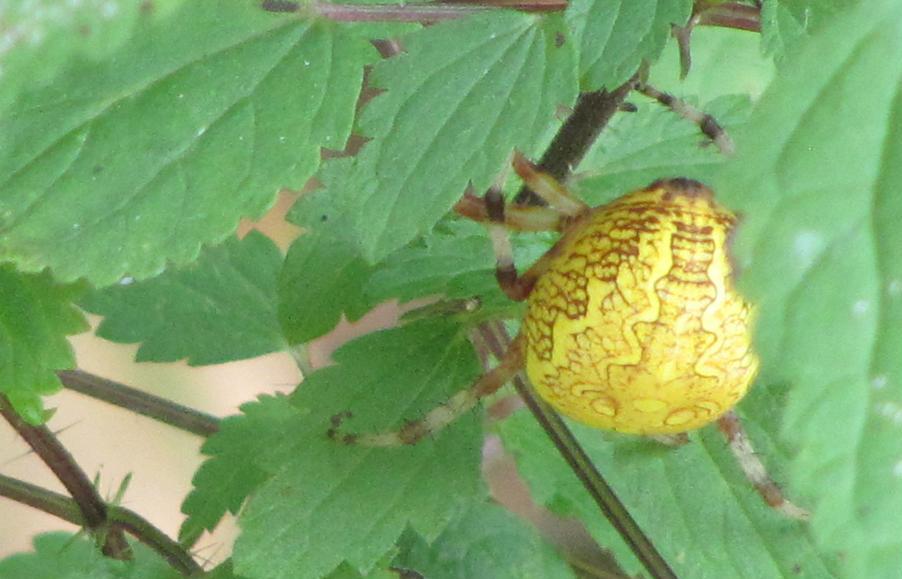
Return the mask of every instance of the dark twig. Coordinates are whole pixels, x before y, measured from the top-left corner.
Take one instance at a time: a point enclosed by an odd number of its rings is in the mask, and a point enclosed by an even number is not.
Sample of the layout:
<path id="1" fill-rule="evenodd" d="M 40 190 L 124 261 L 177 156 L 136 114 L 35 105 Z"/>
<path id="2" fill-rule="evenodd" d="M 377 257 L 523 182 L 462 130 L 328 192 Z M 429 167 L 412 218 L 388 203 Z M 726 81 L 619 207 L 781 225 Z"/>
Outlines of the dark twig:
<path id="1" fill-rule="evenodd" d="M 736 2 L 726 2 L 722 3 L 711 3 L 705 6 L 697 7 L 696 12 L 698 25 L 715 26 L 723 27 L 756 32 L 760 32 L 761 25 L 760 18 L 760 8 Z"/>
<path id="2" fill-rule="evenodd" d="M 131 550 L 120 528 L 110 524 L 105 503 L 87 476 L 78 465 L 72 456 L 46 426 L 34 426 L 23 420 L 13 409 L 11 404 L 5 395 L 0 395 L 0 413 L 58 478 L 79 507 L 86 528 L 94 533 L 102 542 L 101 548 L 105 555 L 118 559 L 131 559 Z"/>
<path id="3" fill-rule="evenodd" d="M 428 23 L 460 18 L 490 10 L 509 9 L 538 13 L 563 11 L 567 6 L 565 0 L 462 0 L 455 2 L 431 2 L 356 4 L 317 2 L 304 3 L 288 0 L 263 0 L 260 8 L 273 13 L 295 13 L 304 18 L 317 17 L 338 21 L 358 22 L 363 21 L 384 21 Z M 760 9 L 733 1 L 721 4 L 705 4 L 696 12 L 700 17 L 698 24 L 760 31 Z"/>
<path id="4" fill-rule="evenodd" d="M 633 79 L 610 92 L 603 90 L 585 93 L 580 96 L 572 112 L 560 128 L 538 164 L 539 168 L 563 182 L 578 164 L 624 101 L 635 83 Z M 529 205 L 541 205 L 545 203 L 533 192 L 524 186 L 516 196 L 513 203 Z"/>
<path id="5" fill-rule="evenodd" d="M 110 526 L 124 530 L 165 558 L 173 568 L 186 576 L 200 575 L 204 571 L 180 545 L 161 532 L 139 515 L 128 509 L 113 505 L 105 505 L 106 519 Z M 0 475 L 0 495 L 48 513 L 78 526 L 87 527 L 88 523 L 78 503 L 66 496 L 14 478 Z"/>
<path id="6" fill-rule="evenodd" d="M 58 371 L 58 376 L 66 388 L 148 417 L 185 431 L 205 437 L 211 436 L 219 430 L 219 419 L 213 416 L 122 384 L 79 370 Z"/>
<path id="7" fill-rule="evenodd" d="M 593 463 L 558 414 L 536 395 L 522 375 L 518 374 L 513 381 L 516 389 L 541 426 L 595 501 L 607 520 L 611 523 L 654 579 L 676 579 L 676 575 L 632 517 L 609 485 L 595 467 Z M 510 343 L 510 337 L 501 322 L 490 322 L 479 327 L 479 335 L 495 356 L 500 358 Z"/>

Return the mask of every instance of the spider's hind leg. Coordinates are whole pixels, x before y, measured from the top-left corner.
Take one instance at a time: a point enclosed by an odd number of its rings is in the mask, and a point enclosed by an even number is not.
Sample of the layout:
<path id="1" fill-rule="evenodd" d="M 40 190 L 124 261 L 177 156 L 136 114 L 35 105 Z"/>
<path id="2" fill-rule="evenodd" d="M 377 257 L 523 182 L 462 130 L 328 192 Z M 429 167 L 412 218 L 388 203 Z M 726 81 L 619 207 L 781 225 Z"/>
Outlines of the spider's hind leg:
<path id="1" fill-rule="evenodd" d="M 332 423 L 327 435 L 332 439 L 345 444 L 375 447 L 390 447 L 415 444 L 421 440 L 440 431 L 477 405 L 482 398 L 495 392 L 523 368 L 524 352 L 523 340 L 519 335 L 510 345 L 504 356 L 496 367 L 484 374 L 468 388 L 457 393 L 444 403 L 430 411 L 420 419 L 408 422 L 400 430 L 375 433 L 347 433 L 341 431 L 342 423 L 352 415 L 348 412 L 343 412 L 332 417 Z"/>
<path id="2" fill-rule="evenodd" d="M 778 486 L 769 475 L 765 467 L 755 452 L 735 412 L 729 411 L 718 420 L 718 427 L 727 439 L 730 448 L 747 478 L 750 480 L 767 504 L 788 517 L 804 521 L 810 519 L 810 513 L 787 500 Z"/>

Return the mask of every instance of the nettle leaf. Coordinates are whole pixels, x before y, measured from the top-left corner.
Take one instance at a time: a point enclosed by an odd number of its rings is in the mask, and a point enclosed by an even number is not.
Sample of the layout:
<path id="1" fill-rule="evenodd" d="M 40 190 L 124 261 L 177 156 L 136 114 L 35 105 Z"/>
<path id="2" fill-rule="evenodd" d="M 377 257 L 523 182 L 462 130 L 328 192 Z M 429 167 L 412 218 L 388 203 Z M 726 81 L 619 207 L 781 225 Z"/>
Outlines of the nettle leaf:
<path id="1" fill-rule="evenodd" d="M 180 528 L 179 539 L 183 544 L 193 544 L 204 530 L 213 530 L 228 511 L 236 515 L 245 499 L 272 475 L 258 464 L 259 458 L 266 450 L 284 443 L 285 428 L 300 415 L 285 397 L 262 396 L 259 400 L 241 405 L 242 414 L 224 419 L 218 432 L 205 441 L 201 451 L 209 457 L 191 479 L 194 487 L 182 504 L 182 512 L 188 516 Z"/>
<path id="2" fill-rule="evenodd" d="M 709 181 L 726 158 L 699 130 L 697 125 L 654 103 L 640 103 L 636 113 L 621 113 L 615 116 L 583 163 L 573 185 L 574 190 L 589 203 L 595 205 L 610 201 L 629 191 L 645 187 L 657 179 L 676 176 L 693 178 L 705 182 Z M 703 105 L 692 105 L 713 115 L 730 134 L 745 123 L 751 111 L 751 103 L 747 97 L 737 95 L 721 97 Z"/>
<path id="3" fill-rule="evenodd" d="M 634 75 L 642 61 L 653 61 L 657 59 L 670 36 L 672 24 L 683 25 L 687 23 L 692 10 L 692 0 L 572 0 L 566 11 L 566 19 L 579 46 L 581 88 L 585 91 L 595 91 L 603 88 L 611 90 L 621 85 Z"/>
<path id="4" fill-rule="evenodd" d="M 470 413 L 435 436 L 412 447 L 374 448 L 340 445 L 325 436 L 332 416 L 349 409 L 355 416 L 344 425 L 348 430 L 367 432 L 401 427 L 403 419 L 415 419 L 470 383 L 478 371 L 474 354 L 459 327 L 447 321 L 428 321 L 369 335 L 348 344 L 333 355 L 338 365 L 311 374 L 299 388 L 293 402 L 305 416 L 283 432 L 285 442 L 263 459 L 278 472 L 257 491 L 239 521 L 243 531 L 234 548 L 235 570 L 251 579 L 298 579 L 323 577 L 344 561 L 364 574 L 373 568 L 408 526 L 430 541 L 436 538 L 452 518 L 474 501 L 483 502 L 485 495 L 479 473 L 482 437 L 478 413 Z"/>
<path id="5" fill-rule="evenodd" d="M 742 473 L 719 432 L 712 426 L 692 435 L 690 444 L 674 449 L 645 438 L 605 432 L 570 423 L 590 458 L 679 577 L 719 579 L 725 577 L 794 577 L 816 579 L 834 577 L 838 555 L 819 553 L 804 524 L 790 521 L 765 504 Z M 531 416 L 521 411 L 502 425 L 501 432 L 505 447 L 515 455 L 520 472 L 528 482 L 535 500 L 566 516 L 578 516 L 602 547 L 613 550 L 621 566 L 629 573 L 642 572 L 642 568 Z M 771 467 L 780 454 L 757 422 L 745 420 L 754 444 Z M 761 400 L 757 406 L 777 411 L 778 399 L 762 388 L 756 395 Z"/>
<path id="6" fill-rule="evenodd" d="M 405 301 L 439 295 L 452 300 L 479 297 L 481 314 L 507 316 L 518 315 L 521 307 L 502 293 L 495 278 L 495 257 L 484 225 L 461 219 L 443 221 L 430 233 L 387 257 L 375 270 L 365 287 L 366 294 L 370 302 L 376 303 L 390 299 Z M 554 242 L 556 235 L 530 233 L 511 236 L 516 262 L 524 269 L 546 251 Z"/>
<path id="7" fill-rule="evenodd" d="M 575 52 L 560 18 L 506 12 L 481 15 L 431 26 L 404 38 L 406 52 L 379 63 L 374 69 L 373 84 L 387 90 L 364 108 L 360 125 L 365 134 L 373 138 L 353 161 L 344 161 L 352 173 L 316 195 L 339 198 L 334 204 L 353 208 L 348 226 L 365 258 L 373 264 L 427 230 L 452 207 L 471 182 L 477 191 L 484 190 L 502 169 L 514 147 L 531 153 L 554 125 L 557 107 L 572 105 L 577 95 Z"/>
<path id="8" fill-rule="evenodd" d="M 178 265 L 195 259 L 202 244 L 219 242 L 234 230 L 241 216 L 256 216 L 272 204 L 280 186 L 299 188 L 318 167 L 321 146 L 342 147 L 349 133 L 364 66 L 375 54 L 367 43 L 326 22 L 306 22 L 272 16 L 247 3 L 188 2 L 165 18 L 144 25 L 109 58 L 68 65 L 51 83 L 24 90 L 0 121 L 0 259 L 15 261 L 23 270 L 39 270 L 49 265 L 62 281 L 82 276 L 101 286 L 127 275 L 139 279 L 160 273 L 168 259 Z"/>
<path id="9" fill-rule="evenodd" d="M 283 257 L 273 242 L 257 231 L 240 240 L 235 236 L 219 246 L 205 248 L 195 263 L 168 270 L 156 278 L 137 282 L 127 278 L 117 285 L 93 292 L 79 303 L 91 312 L 105 317 L 96 332 L 98 336 L 120 343 L 142 343 L 136 354 L 137 362 L 162 362 L 186 359 L 190 365 L 213 364 L 253 357 L 284 349 L 286 345 L 276 315 L 276 288 Z"/>
<path id="10" fill-rule="evenodd" d="M 406 549 L 395 561 L 395 565 L 404 569 L 411 569 L 430 579 L 453 579 L 465 577 L 491 577 L 495 579 L 570 579 L 575 577 L 574 573 L 561 557 L 533 528 L 499 506 L 489 503 L 475 505 L 461 517 L 455 521 L 430 545 L 417 536 L 409 534 Z"/>
<path id="11" fill-rule="evenodd" d="M 761 43 L 766 53 L 774 55 L 780 61 L 798 50 L 807 36 L 816 32 L 832 19 L 834 15 L 841 12 L 852 4 L 861 3 L 856 1 L 840 0 L 764 0 L 761 11 Z"/>
<path id="12" fill-rule="evenodd" d="M 810 530 L 823 548 L 843 550 L 846 578 L 892 576 L 902 567 L 902 364 L 899 348 L 902 322 L 902 258 L 898 222 L 902 215 L 902 134 L 897 130 L 902 116 L 902 60 L 886 56 L 902 54 L 902 4 L 887 0 L 867 4 L 820 30 L 771 87 L 738 142 L 749 145 L 719 179 L 719 191 L 745 216 L 733 250 L 742 272 L 740 287 L 760 306 L 756 341 L 763 363 L 763 377 L 790 383 L 782 436 L 799 450 L 790 466 L 792 490 L 805 497 L 814 514 Z"/>
<path id="13" fill-rule="evenodd" d="M 81 2 L 43 2 L 39 3 L 21 2 L 4 2 L 0 7 L 0 21 L 5 22 L 0 42 L 3 48 L 0 58 L 4 79 L 0 86 L 0 109 L 9 104 L 23 85 L 37 86 L 49 82 L 57 72 L 77 55 L 92 58 L 103 58 L 118 48 L 132 33 L 139 23 L 158 18 L 169 10 L 174 2 L 170 0 L 156 1 L 151 11 L 138 2 L 109 3 L 104 0 L 89 0 Z"/>
<path id="14" fill-rule="evenodd" d="M 719 27 L 705 26 L 694 28 L 692 32 L 691 57 L 691 67 L 685 78 L 680 78 L 681 68 L 679 47 L 675 38 L 671 38 L 658 60 L 649 70 L 649 81 L 653 86 L 679 96 L 695 97 L 699 102 L 713 101 L 719 97 L 734 95 L 748 95 L 755 102 L 768 86 L 776 71 L 773 59 L 762 55 L 759 35 L 747 31 Z M 647 97 L 636 95 L 630 98 L 635 101 L 646 101 Z"/>
<path id="15" fill-rule="evenodd" d="M 0 579 L 177 579 L 183 576 L 167 565 L 161 557 L 140 544 L 132 544 L 134 559 L 129 561 L 120 561 L 105 557 L 88 537 L 61 532 L 55 532 L 37 535 L 34 540 L 34 552 L 15 554 L 0 561 Z"/>
<path id="16" fill-rule="evenodd" d="M 295 240 L 289 250 L 279 282 L 279 317 L 287 340 L 293 344 L 306 342 L 329 332 L 338 322 L 344 312 L 352 320 L 358 319 L 376 304 L 364 300 L 363 288 L 373 269 L 363 258 L 355 246 L 340 236 L 332 236 L 332 230 L 311 232 Z"/>
<path id="17" fill-rule="evenodd" d="M 61 386 L 56 374 L 57 370 L 74 368 L 75 360 L 67 336 L 87 330 L 88 325 L 83 315 L 71 302 L 85 290 L 80 284 L 59 284 L 46 272 L 39 274 L 24 274 L 7 265 L 0 265 L 0 393 L 6 395 L 17 412 L 30 423 L 40 424 L 46 419 L 41 397 L 58 391 Z"/>

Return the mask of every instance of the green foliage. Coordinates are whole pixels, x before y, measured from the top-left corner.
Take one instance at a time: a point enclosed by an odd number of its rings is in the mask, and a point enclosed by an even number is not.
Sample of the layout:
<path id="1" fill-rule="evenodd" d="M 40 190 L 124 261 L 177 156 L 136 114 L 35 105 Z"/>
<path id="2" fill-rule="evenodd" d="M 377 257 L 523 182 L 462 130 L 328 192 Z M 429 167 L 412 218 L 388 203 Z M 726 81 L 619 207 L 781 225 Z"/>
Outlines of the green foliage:
<path id="1" fill-rule="evenodd" d="M 213 530 L 227 512 L 237 514 L 244 500 L 270 476 L 257 462 L 260 456 L 283 441 L 286 428 L 297 416 L 297 412 L 284 398 L 262 397 L 257 401 L 241 405 L 242 414 L 227 418 L 221 423 L 220 430 L 203 444 L 202 452 L 209 457 L 196 473 L 192 481 L 194 488 L 184 501 L 181 511 L 188 516 L 179 530 L 179 540 L 185 544 L 192 545 L 204 530 Z"/>
<path id="2" fill-rule="evenodd" d="M 654 61 L 662 50 L 670 34 L 672 25 L 683 25 L 688 21 L 692 8 L 692 0 L 574 0 L 568 4 L 566 16 L 574 37 L 579 46 L 581 88 L 587 92 L 603 89 L 613 90 L 632 77 L 643 60 Z"/>
<path id="3" fill-rule="evenodd" d="M 899 92 L 902 75 L 900 61 L 885 56 L 902 52 L 902 5 L 888 1 L 872 2 L 824 28 L 788 66 L 786 73 L 771 86 L 739 141 L 747 145 L 718 181 L 725 198 L 747 216 L 737 240 L 736 255 L 743 270 L 742 286 L 759 305 L 760 319 L 757 338 L 765 378 L 790 382 L 782 436 L 799 450 L 788 466 L 793 488 L 807 498 L 815 514 L 811 531 L 823 548 L 844 550 L 847 577 L 889 577 L 902 567 L 902 496 L 889 490 L 898 484 L 902 451 L 899 429 L 902 401 L 902 359 L 899 355 L 902 273 L 899 232 L 902 142 L 897 126 L 902 114 Z M 802 83 L 792 76 L 805 75 Z"/>
<path id="4" fill-rule="evenodd" d="M 839 554 L 819 552 L 803 523 L 791 522 L 766 506 L 741 473 L 722 436 L 713 428 L 700 431 L 688 445 L 675 449 L 635 437 L 605 433 L 575 424 L 571 426 L 594 462 L 629 509 L 634 518 L 659 547 L 679 577 L 705 578 L 794 576 L 820 579 L 835 576 Z M 621 564 L 634 573 L 642 570 L 608 523 L 599 517 L 597 506 L 551 445 L 546 436 L 529 415 L 522 412 L 505 422 L 501 429 L 505 446 L 516 455 L 519 468 L 531 485 L 535 499 L 564 515 L 579 517 L 599 543 L 615 550 Z M 781 470 L 774 468 L 782 454 L 752 417 L 747 424 L 757 447 L 769 461 L 772 474 L 779 476 Z M 774 400 L 765 400 L 757 407 L 774 409 Z M 758 393 L 759 399 L 775 395 Z"/>
<path id="5" fill-rule="evenodd" d="M 0 392 L 8 398 L 16 411 L 30 423 L 41 424 L 47 417 L 40 397 L 56 392 L 61 387 L 55 371 L 74 367 L 74 357 L 66 337 L 87 330 L 87 324 L 83 316 L 70 302 L 85 289 L 79 285 L 65 285 L 56 283 L 49 274 L 21 274 L 8 265 L 0 265 Z"/>
<path id="6" fill-rule="evenodd" d="M 345 427 L 366 432 L 399 427 L 403 419 L 415 417 L 440 402 L 476 375 L 473 352 L 457 324 L 430 320 L 367 336 L 346 345 L 333 356 L 338 365 L 310 375 L 292 399 L 303 417 L 279 429 L 284 442 L 268 450 L 257 460 L 273 475 L 255 494 L 241 519 L 242 533 L 235 546 L 236 571 L 252 579 L 322 577 L 344 561 L 365 574 L 390 550 L 407 525 L 430 541 L 440 534 L 449 520 L 474 500 L 483 501 L 484 492 L 478 478 L 482 439 L 476 415 L 472 413 L 434 438 L 412 447 L 387 449 L 341 446 L 325 436 L 332 416 L 348 409 L 355 414 Z"/>
<path id="7" fill-rule="evenodd" d="M 81 60 L 62 69 L 50 84 L 24 89 L 0 120 L 0 258 L 31 272 L 50 265 L 58 278 L 68 281 L 82 276 L 101 286 L 127 275 L 139 279 L 159 273 L 168 260 L 181 264 L 195 259 L 202 244 L 225 240 L 242 216 L 256 216 L 271 205 L 280 186 L 301 187 L 318 166 L 320 146 L 342 147 L 350 128 L 364 64 L 373 56 L 364 42 L 326 24 L 277 19 L 243 3 L 186 2 L 164 19 L 144 23 L 111 57 L 97 61 Z"/>
<path id="8" fill-rule="evenodd" d="M 532 152 L 554 124 L 556 107 L 572 105 L 577 94 L 576 65 L 572 43 L 559 40 L 567 34 L 560 17 L 543 18 L 512 12 L 475 16 L 422 29 L 404 38 L 405 53 L 380 62 L 374 69 L 373 85 L 389 89 L 365 107 L 359 123 L 364 134 L 373 138 L 351 164 L 345 162 L 345 174 L 316 195 L 332 197 L 331 203 L 355 208 L 340 224 L 350 230 L 355 244 L 368 261 L 377 262 L 418 235 L 426 232 L 450 209 L 470 182 L 479 191 L 490 185 L 514 148 Z"/>
<path id="9" fill-rule="evenodd" d="M 467 577 L 491 577 L 495 579 L 571 579 L 575 577 L 573 572 L 553 549 L 539 537 L 535 531 L 501 507 L 491 504 L 475 504 L 459 518 L 449 524 L 445 530 L 431 545 L 411 533 L 407 539 L 404 551 L 394 562 L 401 568 L 414 569 L 429 579 L 451 579 Z"/>
<path id="10" fill-rule="evenodd" d="M 338 235 L 315 232 L 298 237 L 292 245 L 285 260 L 279 283 L 279 315 L 284 333 L 290 344 L 302 343 L 324 334 L 333 329 L 344 312 L 353 320 L 358 318 L 375 304 L 364 299 L 363 288 L 372 270 L 352 244 Z"/>
<path id="11" fill-rule="evenodd" d="M 479 466 L 484 434 L 478 411 L 412 448 L 372 449 L 340 445 L 326 437 L 333 417 L 350 409 L 349 433 L 398 428 L 472 382 L 478 370 L 468 337 L 477 321 L 518 317 L 522 310 L 497 289 L 490 241 L 482 226 L 458 218 L 450 211 L 465 190 L 480 194 L 498 178 L 514 148 L 538 159 L 581 90 L 617 87 L 651 61 L 649 80 L 717 118 L 735 138 L 738 154 L 727 161 L 701 137 L 696 126 L 634 92 L 635 113 L 619 112 L 575 170 L 572 188 L 594 205 L 661 177 L 684 176 L 705 180 L 743 219 L 733 247 L 741 288 L 758 306 L 757 344 L 763 363 L 759 382 L 740 408 L 755 448 L 791 498 L 814 513 L 809 525 L 787 521 L 763 505 L 713 428 L 692 435 L 691 444 L 674 450 L 634 438 L 575 427 L 590 455 L 680 577 L 895 577 L 902 566 L 902 437 L 902 301 L 902 201 L 902 138 L 896 128 L 902 118 L 902 8 L 893 0 L 854 3 L 814 0 L 764 1 L 761 36 L 747 31 L 700 29 L 693 34 L 691 73 L 681 82 L 670 24 L 685 25 L 693 7 L 689 0 L 573 0 L 563 15 L 493 10 L 429 26 L 339 23 L 306 14 L 268 14 L 251 2 L 111 2 L 112 14 L 91 1 L 0 4 L 0 390 L 26 420 L 44 421 L 42 397 L 59 389 L 55 371 L 75 365 L 66 337 L 86 327 L 75 303 L 103 316 L 98 336 L 139 345 L 138 361 L 226 362 L 285 349 L 328 333 L 342 316 L 355 319 L 386 299 L 425 304 L 401 326 L 355 340 L 334 354 L 337 365 L 314 372 L 289 396 L 265 396 L 244 405 L 202 446 L 207 459 L 194 476 L 179 540 L 189 546 L 231 512 L 242 529 L 231 558 L 209 574 L 217 579 L 387 579 L 408 568 L 431 577 L 570 577 L 574 574 L 533 528 L 488 502 Z M 630 574 L 643 570 L 529 416 L 521 412 L 497 426 L 536 502 L 581 521 Z M 107 561 L 82 539 L 55 534 L 37 537 L 34 553 L 0 560 L 0 577 L 170 577 L 162 559 L 139 548 L 135 563 Z M 263 235 L 233 236 L 239 219 L 266 211 L 280 188 L 300 189 L 309 183 L 322 185 L 299 199 L 288 219 L 305 229 L 284 257 Z M 512 237 L 520 271 L 552 245 L 555 235 L 526 233 Z M 321 162 L 321 149 L 342 150 L 353 130 L 367 140 L 358 155 Z M 397 37 L 401 52 L 379 60 L 370 38 Z M 478 312 L 453 310 L 475 296 Z"/>
<path id="12" fill-rule="evenodd" d="M 762 46 L 768 52 L 772 53 L 780 61 L 792 55 L 799 47 L 806 37 L 818 31 L 846 8 L 859 2 L 850 2 L 846 0 L 764 0 L 761 14 Z"/>
<path id="13" fill-rule="evenodd" d="M 212 364 L 254 357 L 283 349 L 285 345 L 276 315 L 276 286 L 283 258 L 274 244 L 262 234 L 252 232 L 242 240 L 233 237 L 221 245 L 205 249 L 193 264 L 168 270 L 161 275 L 145 281 L 123 280 L 118 284 L 92 293 L 79 303 L 86 309 L 105 318 L 96 331 L 98 336 L 120 343 L 141 343 L 135 361 L 164 362 L 186 358 L 190 365 Z"/>
<path id="14" fill-rule="evenodd" d="M 100 554 L 92 542 L 84 536 L 77 536 L 69 533 L 55 532 L 36 536 L 34 540 L 34 552 L 17 554 L 0 561 L 0 579 L 176 579 L 183 577 L 171 568 L 155 554 L 141 544 L 131 544 L 136 558 L 130 561 L 120 561 L 109 559 Z"/>

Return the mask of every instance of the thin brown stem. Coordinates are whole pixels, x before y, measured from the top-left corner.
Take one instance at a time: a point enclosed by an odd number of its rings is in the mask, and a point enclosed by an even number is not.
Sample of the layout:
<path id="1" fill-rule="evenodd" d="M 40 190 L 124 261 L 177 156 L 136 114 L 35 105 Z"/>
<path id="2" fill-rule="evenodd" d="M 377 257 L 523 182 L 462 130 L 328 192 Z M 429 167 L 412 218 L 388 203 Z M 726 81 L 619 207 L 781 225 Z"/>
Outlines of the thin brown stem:
<path id="1" fill-rule="evenodd" d="M 172 567 L 185 576 L 200 575 L 204 571 L 179 544 L 157 529 L 144 518 L 128 509 L 113 505 L 105 505 L 106 518 L 111 527 L 123 529 L 166 559 Z M 50 514 L 81 527 L 87 527 L 88 523 L 78 503 L 73 499 L 35 485 L 0 474 L 0 495 Z"/>
<path id="2" fill-rule="evenodd" d="M 120 529 L 109 524 L 106 505 L 92 484 L 90 480 L 71 455 L 50 430 L 44 425 L 35 426 L 28 423 L 18 415 L 5 395 L 0 395 L 0 413 L 14 429 L 51 470 L 66 489 L 79 507 L 87 529 L 93 532 L 102 542 L 101 548 L 104 554 L 113 558 L 126 560 L 131 558 L 131 550 Z"/>
<path id="3" fill-rule="evenodd" d="M 142 415 L 194 434 L 207 438 L 219 430 L 219 418 L 114 381 L 79 370 L 58 371 L 58 376 L 66 388 Z"/>
<path id="4" fill-rule="evenodd" d="M 522 375 L 518 374 L 513 380 L 514 386 L 530 410 L 563 457 L 595 501 L 601 511 L 621 536 L 654 579 L 676 579 L 676 575 L 632 517 L 557 413 L 536 395 Z M 510 341 L 507 331 L 499 321 L 480 325 L 480 335 L 496 357 L 502 355 Z"/>
<path id="5" fill-rule="evenodd" d="M 761 27 L 760 16 L 760 8 L 736 2 L 727 2 L 723 3 L 712 3 L 697 9 L 697 24 L 700 25 L 724 27 L 756 32 L 760 32 Z"/>

